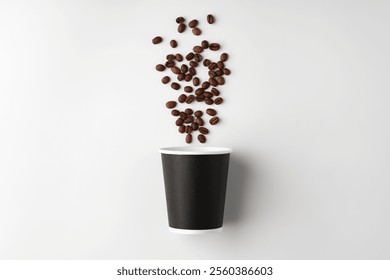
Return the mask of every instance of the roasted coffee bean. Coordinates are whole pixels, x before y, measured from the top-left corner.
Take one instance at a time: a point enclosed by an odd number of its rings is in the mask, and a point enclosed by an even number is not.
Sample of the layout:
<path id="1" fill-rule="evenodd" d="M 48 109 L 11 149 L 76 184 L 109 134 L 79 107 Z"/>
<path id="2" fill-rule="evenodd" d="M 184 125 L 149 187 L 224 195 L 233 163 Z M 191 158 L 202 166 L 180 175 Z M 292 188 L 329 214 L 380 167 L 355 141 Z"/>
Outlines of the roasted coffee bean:
<path id="1" fill-rule="evenodd" d="M 192 115 L 193 114 L 193 110 L 191 108 L 187 108 L 187 110 L 186 108 L 184 112 L 188 115 Z"/>
<path id="2" fill-rule="evenodd" d="M 184 64 L 182 64 L 180 70 L 181 68 L 182 73 L 186 73 L 188 70 L 188 66 Z"/>
<path id="3" fill-rule="evenodd" d="M 190 104 L 195 100 L 195 96 L 193 95 L 189 95 L 186 100 L 185 102 L 188 104 Z"/>
<path id="4" fill-rule="evenodd" d="M 218 89 L 214 88 L 212 88 L 211 91 L 212 92 L 214 96 L 219 96 L 220 93 Z"/>
<path id="5" fill-rule="evenodd" d="M 190 61 L 189 64 L 191 67 L 197 67 L 198 66 L 198 62 L 194 61 Z"/>
<path id="6" fill-rule="evenodd" d="M 225 68 L 224 70 L 223 68 L 223 73 L 226 75 L 230 75 L 231 71 L 227 68 Z"/>
<path id="7" fill-rule="evenodd" d="M 211 62 L 209 59 L 205 59 L 203 62 L 203 65 L 207 67 L 210 66 Z"/>
<path id="8" fill-rule="evenodd" d="M 175 62 L 173 61 L 167 61 L 165 64 L 165 65 L 167 68 L 171 68 L 171 67 L 175 66 Z"/>
<path id="9" fill-rule="evenodd" d="M 153 37 L 152 43 L 154 44 L 158 44 L 162 42 L 163 41 L 162 37 L 158 36 L 154 38 Z"/>
<path id="10" fill-rule="evenodd" d="M 177 103 L 178 102 L 173 101 L 169 101 L 166 103 L 166 107 L 169 109 L 173 109 L 172 108 L 176 107 Z"/>
<path id="11" fill-rule="evenodd" d="M 168 54 L 166 57 L 166 58 L 168 61 L 172 61 L 175 60 L 175 55 L 171 54 Z"/>
<path id="12" fill-rule="evenodd" d="M 219 69 L 216 71 L 215 72 L 217 76 L 222 76 L 223 75 L 223 71 Z"/>
<path id="13" fill-rule="evenodd" d="M 179 86 L 181 85 L 175 82 L 174 81 L 171 85 L 171 88 L 175 90 L 179 90 L 181 86 Z"/>
<path id="14" fill-rule="evenodd" d="M 223 98 L 219 97 L 215 99 L 214 102 L 216 105 L 221 105 L 219 104 L 223 103 Z"/>
<path id="15" fill-rule="evenodd" d="M 185 131 L 185 127 L 186 129 L 185 125 L 181 125 L 178 130 L 180 133 L 184 133 Z"/>
<path id="16" fill-rule="evenodd" d="M 184 73 L 180 73 L 177 77 L 178 80 L 181 81 L 185 79 L 185 74 Z"/>
<path id="17" fill-rule="evenodd" d="M 203 115 L 203 112 L 199 110 L 197 110 L 194 114 L 195 116 L 199 118 L 200 117 Z"/>
<path id="18" fill-rule="evenodd" d="M 189 73 L 193 76 L 196 75 L 196 71 L 194 67 L 190 67 L 189 69 Z"/>
<path id="19" fill-rule="evenodd" d="M 199 36 L 201 34 L 201 30 L 197 27 L 196 27 L 192 29 L 192 33 L 197 36 Z"/>
<path id="20" fill-rule="evenodd" d="M 185 31 L 186 27 L 187 26 L 183 23 L 180 23 L 177 30 L 178 30 L 179 33 L 183 33 Z"/>
<path id="21" fill-rule="evenodd" d="M 208 134 L 209 132 L 207 128 L 203 127 L 199 127 L 199 132 L 203 134 Z"/>
<path id="22" fill-rule="evenodd" d="M 213 24 L 215 21 L 214 16 L 210 14 L 208 15 L 207 16 L 207 21 L 209 24 Z"/>
<path id="23" fill-rule="evenodd" d="M 185 112 L 180 112 L 179 115 L 180 117 L 184 122 L 185 118 L 186 120 L 188 116 L 187 115 Z"/>
<path id="24" fill-rule="evenodd" d="M 198 86 L 200 83 L 200 79 L 197 77 L 195 77 L 192 82 L 193 82 L 194 87 L 195 86 Z"/>
<path id="25" fill-rule="evenodd" d="M 186 55 L 186 60 L 189 61 L 193 59 L 194 57 L 194 53 L 191 52 Z"/>
<path id="26" fill-rule="evenodd" d="M 202 95 L 198 95 L 197 97 L 196 95 L 196 101 L 199 102 L 203 102 L 205 99 L 206 98 Z"/>
<path id="27" fill-rule="evenodd" d="M 183 22 L 186 20 L 182 17 L 177 17 L 176 19 L 176 23 L 178 23 L 178 24 Z"/>
<path id="28" fill-rule="evenodd" d="M 224 70 L 224 63 L 222 61 L 218 61 L 217 64 L 218 68 L 222 70 L 223 68 Z"/>
<path id="29" fill-rule="evenodd" d="M 194 60 L 197 62 L 201 62 L 203 58 L 202 55 L 201 55 L 198 53 L 194 55 Z"/>
<path id="30" fill-rule="evenodd" d="M 190 116 L 186 118 L 184 122 L 184 123 L 189 124 L 187 123 L 192 123 L 194 121 L 194 117 L 192 116 Z"/>
<path id="31" fill-rule="evenodd" d="M 217 68 L 217 64 L 213 62 L 211 63 L 210 63 L 209 67 L 208 65 L 209 70 L 213 70 Z"/>
<path id="32" fill-rule="evenodd" d="M 180 54 L 176 54 L 175 57 L 176 61 L 181 62 L 183 60 L 183 56 Z"/>
<path id="33" fill-rule="evenodd" d="M 187 97 L 187 95 L 183 94 L 182 94 L 178 97 L 178 101 L 181 103 L 184 103 L 186 101 Z"/>
<path id="34" fill-rule="evenodd" d="M 170 45 L 172 48 L 176 48 L 177 46 L 178 45 L 176 40 L 172 40 L 170 41 Z"/>
<path id="35" fill-rule="evenodd" d="M 195 122 L 194 121 L 191 125 L 191 126 L 193 130 L 194 131 L 198 130 L 198 126 L 199 127 L 197 123 Z"/>
<path id="36" fill-rule="evenodd" d="M 218 83 L 214 78 L 211 78 L 208 80 L 211 85 L 215 87 L 216 85 L 217 87 Z"/>
<path id="37" fill-rule="evenodd" d="M 209 46 L 209 44 L 207 40 L 203 40 L 201 43 L 202 48 L 207 49 Z"/>
<path id="38" fill-rule="evenodd" d="M 203 88 L 199 88 L 195 90 L 195 94 L 198 95 L 202 95 L 204 93 L 204 89 Z"/>
<path id="39" fill-rule="evenodd" d="M 198 125 L 199 126 L 203 126 L 204 124 L 204 122 L 202 118 L 201 117 L 197 117 L 195 120 L 195 121 Z"/>
<path id="40" fill-rule="evenodd" d="M 224 62 L 228 60 L 228 54 L 226 53 L 222 53 L 220 57 L 220 59 L 223 63 Z"/>
<path id="41" fill-rule="evenodd" d="M 180 74 L 181 72 L 181 71 L 178 67 L 174 66 L 171 68 L 171 71 L 175 74 Z"/>
<path id="42" fill-rule="evenodd" d="M 186 74 L 185 77 L 185 81 L 188 82 L 192 80 L 192 75 L 190 74 Z"/>
<path id="43" fill-rule="evenodd" d="M 203 48 L 200 46 L 195 46 L 194 45 L 193 50 L 195 53 L 199 53 L 203 52 Z"/>
<path id="44" fill-rule="evenodd" d="M 156 68 L 157 71 L 161 71 L 160 72 L 165 70 L 167 68 L 162 64 L 157 64 L 155 68 Z"/>
<path id="45" fill-rule="evenodd" d="M 205 98 L 205 102 L 207 105 L 211 105 L 215 103 L 214 102 L 211 98 Z"/>
<path id="46" fill-rule="evenodd" d="M 220 49 L 220 45 L 217 43 L 213 43 L 209 44 L 209 49 L 213 51 L 218 51 Z"/>
<path id="47" fill-rule="evenodd" d="M 214 117 L 210 119 L 209 122 L 211 125 L 215 125 L 220 122 L 218 121 L 221 120 L 217 117 Z"/>
<path id="48" fill-rule="evenodd" d="M 199 142 L 201 143 L 205 143 L 206 142 L 206 138 L 203 134 L 199 134 L 198 137 L 197 136 Z"/>
<path id="49" fill-rule="evenodd" d="M 209 77 L 214 78 L 218 75 L 213 71 L 209 71 L 208 73 Z"/>
<path id="50" fill-rule="evenodd" d="M 210 98 L 214 96 L 213 95 L 211 92 L 204 92 L 203 96 L 206 98 Z"/>
<path id="51" fill-rule="evenodd" d="M 217 113 L 217 111 L 213 109 L 209 108 L 206 110 L 206 113 L 211 116 L 215 116 Z"/>
<path id="52" fill-rule="evenodd" d="M 206 81 L 202 83 L 202 88 L 205 89 L 206 89 L 210 87 L 210 83 Z"/>
<path id="53" fill-rule="evenodd" d="M 180 113 L 180 111 L 175 109 L 171 111 L 171 114 L 174 116 L 178 116 Z"/>
<path id="54" fill-rule="evenodd" d="M 191 86 L 185 86 L 184 89 L 185 92 L 190 93 L 194 90 L 193 89 Z"/>
<path id="55" fill-rule="evenodd" d="M 191 125 L 187 125 L 186 128 L 185 132 L 189 134 L 192 133 L 193 129 L 192 129 Z"/>
<path id="56" fill-rule="evenodd" d="M 170 81 L 170 77 L 168 76 L 164 76 L 162 79 L 162 83 L 165 84 L 169 83 Z"/>
<path id="57" fill-rule="evenodd" d="M 225 79 L 222 77 L 218 77 L 217 80 L 218 84 L 221 85 L 225 84 Z"/>
<path id="58" fill-rule="evenodd" d="M 175 126 L 179 126 L 183 125 L 184 121 L 182 120 L 184 119 L 178 118 L 175 123 L 177 125 Z"/>
<path id="59" fill-rule="evenodd" d="M 187 134 L 185 140 L 187 144 L 188 142 L 188 144 L 192 142 L 192 135 L 189 133 Z"/>
<path id="60" fill-rule="evenodd" d="M 198 24 L 198 20 L 194 19 L 195 20 L 191 20 L 188 24 L 189 27 L 192 28 L 196 27 Z"/>

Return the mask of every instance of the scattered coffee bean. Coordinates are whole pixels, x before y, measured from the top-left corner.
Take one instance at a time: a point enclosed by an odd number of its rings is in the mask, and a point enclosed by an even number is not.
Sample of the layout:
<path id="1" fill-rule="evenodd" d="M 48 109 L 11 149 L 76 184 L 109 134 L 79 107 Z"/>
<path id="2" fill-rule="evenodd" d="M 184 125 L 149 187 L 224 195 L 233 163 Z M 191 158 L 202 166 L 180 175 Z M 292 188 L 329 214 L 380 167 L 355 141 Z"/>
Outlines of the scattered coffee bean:
<path id="1" fill-rule="evenodd" d="M 199 127 L 199 132 L 202 134 L 208 134 L 209 132 L 207 128 L 203 127 Z"/>
<path id="2" fill-rule="evenodd" d="M 195 112 L 194 115 L 199 118 L 200 117 L 203 115 L 203 112 L 199 110 Z"/>
<path id="3" fill-rule="evenodd" d="M 230 75 L 231 73 L 230 69 L 226 68 L 225 69 L 224 67 L 223 72 L 225 75 Z"/>
<path id="4" fill-rule="evenodd" d="M 223 103 L 223 98 L 219 97 L 217 97 L 214 101 L 214 103 L 217 105 L 221 105 L 219 104 Z"/>
<path id="5" fill-rule="evenodd" d="M 214 16 L 210 14 L 208 15 L 207 16 L 207 21 L 209 24 L 213 24 L 215 21 Z"/>
<path id="6" fill-rule="evenodd" d="M 200 79 L 197 77 L 193 78 L 193 82 L 192 80 L 194 86 L 198 86 L 200 83 Z"/>
<path id="7" fill-rule="evenodd" d="M 168 76 L 164 76 L 162 79 L 162 83 L 165 84 L 169 83 L 170 81 L 170 77 Z"/>
<path id="8" fill-rule="evenodd" d="M 163 41 L 162 37 L 158 36 L 154 38 L 153 37 L 152 43 L 154 44 L 158 44 L 162 42 Z"/>
<path id="9" fill-rule="evenodd" d="M 176 19 L 176 23 L 180 24 L 178 23 L 182 23 L 186 20 L 182 17 L 177 17 Z"/>
<path id="10" fill-rule="evenodd" d="M 208 65 L 209 70 L 213 70 L 217 68 L 217 64 L 213 62 L 211 63 L 210 63 L 209 67 Z"/>
<path id="11" fill-rule="evenodd" d="M 222 76 L 223 75 L 223 71 L 219 69 L 215 71 L 216 75 L 218 76 Z"/>
<path id="12" fill-rule="evenodd" d="M 175 82 L 174 81 L 171 85 L 171 88 L 175 90 L 179 90 L 181 86 L 179 86 L 181 85 Z"/>
<path id="13" fill-rule="evenodd" d="M 218 84 L 221 85 L 225 84 L 225 79 L 222 77 L 218 77 L 217 80 Z"/>
<path id="14" fill-rule="evenodd" d="M 211 61 L 209 59 L 205 59 L 203 62 L 203 65 L 207 67 L 211 64 Z"/>
<path id="15" fill-rule="evenodd" d="M 207 49 L 209 46 L 209 44 L 207 40 L 203 40 L 201 43 L 202 48 Z"/>
<path id="16" fill-rule="evenodd" d="M 186 101 L 187 97 L 187 95 L 183 94 L 182 94 L 178 97 L 178 101 L 181 103 L 184 103 Z"/>
<path id="17" fill-rule="evenodd" d="M 217 111 L 213 109 L 210 108 L 206 110 L 206 113 L 211 116 L 215 116 L 217 113 Z"/>
<path id="18" fill-rule="evenodd" d="M 184 73 L 185 74 L 188 70 L 188 66 L 184 64 L 182 64 L 180 69 L 182 73 Z"/>
<path id="19" fill-rule="evenodd" d="M 170 41 L 170 45 L 172 48 L 176 48 L 177 46 L 178 45 L 176 40 L 172 40 Z"/>
<path id="20" fill-rule="evenodd" d="M 214 78 L 218 75 L 213 71 L 209 71 L 208 73 L 209 77 Z"/>
<path id="21" fill-rule="evenodd" d="M 185 74 L 184 73 L 180 73 L 177 77 L 178 80 L 181 81 L 185 79 Z"/>
<path id="22" fill-rule="evenodd" d="M 180 113 L 180 111 L 175 109 L 171 111 L 171 114 L 174 116 L 178 116 Z"/>
<path id="23" fill-rule="evenodd" d="M 188 116 L 185 120 L 184 122 L 188 124 L 193 122 L 194 121 L 194 117 L 192 116 Z"/>
<path id="24" fill-rule="evenodd" d="M 188 142 L 188 144 L 192 142 L 192 136 L 189 132 L 189 134 L 187 134 L 185 140 L 187 144 Z"/>
<path id="25" fill-rule="evenodd" d="M 196 71 L 194 67 L 190 67 L 189 69 L 189 73 L 193 76 L 196 75 Z"/>
<path id="26" fill-rule="evenodd" d="M 206 89 L 210 87 L 210 83 L 206 81 L 202 83 L 202 88 L 205 89 Z"/>
<path id="27" fill-rule="evenodd" d="M 179 33 L 183 33 L 185 31 L 186 27 L 187 26 L 183 23 L 180 23 L 177 30 L 178 30 Z"/>
<path id="28" fill-rule="evenodd" d="M 177 103 L 174 101 L 169 101 L 166 103 L 166 107 L 169 109 L 173 109 L 172 108 L 176 107 Z"/>
<path id="29" fill-rule="evenodd" d="M 192 129 L 191 125 L 187 125 L 186 128 L 185 132 L 189 134 L 192 133 L 193 129 Z"/>
<path id="30" fill-rule="evenodd" d="M 217 64 L 218 68 L 222 70 L 224 67 L 224 63 L 222 61 L 218 61 Z"/>
<path id="31" fill-rule="evenodd" d="M 194 90 L 193 89 L 191 86 L 185 86 L 184 89 L 185 92 L 190 93 Z"/>
<path id="32" fill-rule="evenodd" d="M 203 126 L 204 124 L 204 122 L 202 118 L 201 117 L 197 117 L 195 120 L 196 122 L 199 126 Z"/>
<path id="33" fill-rule="evenodd" d="M 186 108 L 184 112 L 188 115 L 192 115 L 193 114 L 193 110 L 191 108 L 187 108 L 187 110 Z"/>
<path id="34" fill-rule="evenodd" d="M 210 98 L 214 96 L 213 95 L 211 92 L 204 92 L 203 96 L 206 98 Z"/>
<path id="35" fill-rule="evenodd" d="M 205 98 L 205 102 L 207 105 L 211 105 L 215 103 L 214 102 L 211 98 Z"/>
<path id="36" fill-rule="evenodd" d="M 201 30 L 197 27 L 196 27 L 192 29 L 192 33 L 197 36 L 201 35 Z"/>
<path id="37" fill-rule="evenodd" d="M 204 93 L 204 89 L 203 88 L 199 88 L 195 90 L 195 95 L 202 95 Z"/>
<path id="38" fill-rule="evenodd" d="M 180 115 L 180 118 L 184 121 L 186 118 L 187 120 L 187 114 L 184 112 L 180 112 L 179 117 Z"/>
<path id="39" fill-rule="evenodd" d="M 183 56 L 180 54 L 176 54 L 175 57 L 176 61 L 181 62 L 183 60 Z"/>
<path id="40" fill-rule="evenodd" d="M 199 127 L 197 123 L 196 122 L 192 122 L 191 126 L 193 130 L 194 131 L 198 130 L 198 126 Z"/>
<path id="41" fill-rule="evenodd" d="M 175 55 L 171 54 L 168 54 L 166 57 L 166 58 L 168 61 L 172 61 L 175 60 Z"/>
<path id="42" fill-rule="evenodd" d="M 194 61 L 190 61 L 189 65 L 192 67 L 197 67 L 198 66 L 198 62 Z M 196 55 L 195 56 L 196 58 Z"/>
<path id="43" fill-rule="evenodd" d="M 216 85 L 217 87 L 218 83 L 214 78 L 211 78 L 208 80 L 211 85 L 215 87 Z"/>
<path id="44" fill-rule="evenodd" d="M 195 100 L 195 96 L 193 95 L 189 95 L 186 99 L 186 101 L 184 101 L 188 104 L 190 104 Z"/>
<path id="45" fill-rule="evenodd" d="M 194 60 L 197 62 L 201 62 L 203 58 L 202 55 L 197 53 L 197 54 L 194 55 Z"/>
<path id="46" fill-rule="evenodd" d="M 224 62 L 228 60 L 228 54 L 226 53 L 222 53 L 220 57 L 220 59 L 223 63 Z"/>
<path id="47" fill-rule="evenodd" d="M 155 68 L 156 68 L 157 71 L 161 71 L 160 72 L 165 70 L 167 68 L 162 64 L 157 64 Z"/>
<path id="48" fill-rule="evenodd" d="M 186 60 L 189 61 L 193 59 L 194 57 L 194 53 L 191 52 L 186 55 Z"/>
<path id="49" fill-rule="evenodd" d="M 190 74 L 186 74 L 185 79 L 186 82 L 188 82 L 192 80 L 192 75 Z"/>
<path id="50" fill-rule="evenodd" d="M 215 117 L 211 118 L 209 122 L 211 125 L 215 125 L 219 123 L 220 119 L 218 117 Z"/>
<path id="51" fill-rule="evenodd" d="M 205 101 L 205 97 L 202 95 L 198 95 L 197 97 L 196 95 L 196 100 L 197 102 L 201 102 Z"/>
<path id="52" fill-rule="evenodd" d="M 195 46 L 194 45 L 193 50 L 195 53 L 199 53 L 203 52 L 203 47 L 199 46 Z"/>
<path id="53" fill-rule="evenodd" d="M 203 134 L 199 134 L 198 137 L 197 136 L 199 142 L 201 143 L 205 143 L 206 142 L 206 138 Z"/>
<path id="54" fill-rule="evenodd" d="M 217 43 L 213 43 L 209 44 L 209 49 L 213 51 L 216 51 L 220 49 L 220 45 Z"/>
<path id="55" fill-rule="evenodd" d="M 171 68 L 171 71 L 175 74 L 180 74 L 181 72 L 181 71 L 178 67 L 174 66 Z"/>
<path id="56" fill-rule="evenodd" d="M 198 24 L 198 20 L 194 19 L 195 20 L 191 20 L 188 24 L 189 27 L 192 28 L 196 27 Z"/>
<path id="57" fill-rule="evenodd" d="M 180 133 L 184 133 L 185 132 L 185 128 L 187 128 L 183 125 L 181 125 L 178 130 Z"/>
<path id="58" fill-rule="evenodd" d="M 184 121 L 182 120 L 184 119 L 178 118 L 175 123 L 177 125 L 175 126 L 179 126 L 183 125 Z"/>
<path id="59" fill-rule="evenodd" d="M 212 92 L 214 96 L 219 96 L 220 93 L 218 89 L 214 88 L 212 88 L 211 91 Z"/>

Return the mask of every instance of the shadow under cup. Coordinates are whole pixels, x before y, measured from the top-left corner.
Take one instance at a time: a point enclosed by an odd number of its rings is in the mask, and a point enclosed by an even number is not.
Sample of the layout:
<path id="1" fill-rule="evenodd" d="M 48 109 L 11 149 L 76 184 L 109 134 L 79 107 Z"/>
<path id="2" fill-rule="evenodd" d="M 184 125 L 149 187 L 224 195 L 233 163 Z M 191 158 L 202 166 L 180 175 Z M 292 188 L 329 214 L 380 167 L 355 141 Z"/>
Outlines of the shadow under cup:
<path id="1" fill-rule="evenodd" d="M 162 160 L 169 225 L 170 232 L 189 234 L 199 234 L 213 232 L 222 230 L 225 199 L 229 165 L 229 160 L 232 149 L 216 147 L 173 147 L 160 149 Z"/>

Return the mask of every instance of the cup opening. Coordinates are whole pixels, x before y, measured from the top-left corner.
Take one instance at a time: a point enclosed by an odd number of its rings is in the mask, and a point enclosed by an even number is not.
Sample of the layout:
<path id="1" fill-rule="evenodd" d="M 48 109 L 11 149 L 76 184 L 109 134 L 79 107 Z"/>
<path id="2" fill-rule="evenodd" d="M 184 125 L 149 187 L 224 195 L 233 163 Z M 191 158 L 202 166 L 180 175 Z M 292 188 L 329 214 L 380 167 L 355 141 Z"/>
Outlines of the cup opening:
<path id="1" fill-rule="evenodd" d="M 205 147 L 187 146 L 183 146 L 181 147 L 170 147 L 162 148 L 158 151 L 163 154 L 187 155 L 201 155 L 220 154 L 228 154 L 232 153 L 232 149 L 231 148 L 219 147 Z"/>

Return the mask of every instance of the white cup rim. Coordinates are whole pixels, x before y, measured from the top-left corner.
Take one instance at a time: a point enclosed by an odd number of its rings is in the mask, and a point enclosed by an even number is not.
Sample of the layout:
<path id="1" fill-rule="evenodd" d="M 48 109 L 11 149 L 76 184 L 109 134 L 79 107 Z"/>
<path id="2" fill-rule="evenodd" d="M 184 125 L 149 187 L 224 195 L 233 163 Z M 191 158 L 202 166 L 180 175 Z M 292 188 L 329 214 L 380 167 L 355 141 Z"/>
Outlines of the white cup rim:
<path id="1" fill-rule="evenodd" d="M 233 150 L 231 148 L 221 147 L 210 147 L 188 146 L 183 146 L 181 147 L 172 147 L 160 148 L 159 151 L 162 154 L 184 155 L 204 155 L 223 154 L 228 154 L 232 153 Z"/>

